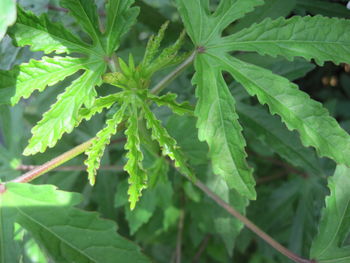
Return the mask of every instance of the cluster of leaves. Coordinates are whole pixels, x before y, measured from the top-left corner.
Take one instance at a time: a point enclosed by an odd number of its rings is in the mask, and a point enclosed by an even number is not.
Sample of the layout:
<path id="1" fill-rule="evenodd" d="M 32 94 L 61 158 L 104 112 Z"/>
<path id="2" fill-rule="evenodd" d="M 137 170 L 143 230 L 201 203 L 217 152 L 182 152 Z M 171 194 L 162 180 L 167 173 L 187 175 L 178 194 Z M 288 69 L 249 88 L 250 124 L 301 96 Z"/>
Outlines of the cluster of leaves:
<path id="1" fill-rule="evenodd" d="M 5 143 L 0 149 L 0 161 L 7 180 L 17 176 L 21 143 L 27 135 L 23 134 L 20 140 L 12 138 L 11 134 L 24 129 L 15 121 L 23 117 L 34 124 L 30 141 L 24 151 L 25 156 L 46 151 L 61 140 L 73 145 L 96 134 L 87 150 L 85 163 L 90 183 L 95 187 L 89 190 L 73 175 L 66 182 L 53 176 L 47 181 L 69 191 L 83 191 L 86 201 L 80 205 L 89 210 L 98 210 L 104 216 L 118 221 L 120 234 L 132 236 L 158 262 L 168 262 L 174 247 L 174 233 L 178 221 L 184 244 L 183 253 L 188 259 L 210 239 L 203 262 L 227 262 L 229 257 L 250 262 L 286 262 L 284 258 L 268 249 L 258 240 L 254 253 L 250 252 L 254 236 L 242 230 L 243 224 L 214 205 L 209 198 L 196 190 L 190 181 L 185 182 L 177 176 L 177 171 L 194 180 L 194 174 L 225 201 L 244 214 L 250 200 L 258 200 L 247 209 L 248 216 L 296 253 L 323 262 L 348 262 L 350 257 L 348 245 L 349 213 L 349 167 L 350 136 L 319 102 L 312 99 L 291 82 L 315 68 L 311 60 L 322 66 L 326 61 L 350 63 L 350 21 L 332 16 L 348 18 L 343 5 L 321 1 L 290 1 L 283 3 L 278 0 L 222 0 L 214 7 L 209 0 L 176 0 L 176 7 L 195 49 L 195 53 L 178 54 L 186 36 L 182 32 L 176 42 L 161 51 L 161 45 L 168 23 L 162 25 L 157 35 L 150 37 L 143 56 L 133 55 L 127 47 L 115 56 L 122 38 L 136 21 L 140 9 L 130 0 L 109 0 L 105 7 L 105 27 L 94 1 L 60 0 L 61 5 L 78 22 L 80 38 L 60 23 L 52 23 L 47 14 L 39 16 L 18 6 L 16 23 L 7 31 L 17 47 L 30 46 L 31 51 L 39 51 L 45 54 L 40 60 L 32 59 L 9 70 L 0 71 L 0 102 L 13 105 L 37 91 L 41 92 L 49 86 L 58 87 L 66 86 L 65 91 L 58 95 L 56 101 L 37 123 L 23 113 L 23 103 L 11 110 L 6 106 L 1 106 L 0 121 Z M 34 240 L 40 244 L 51 258 L 58 262 L 151 262 L 136 246 L 115 233 L 115 225 L 91 213 L 74 208 L 80 201 L 78 195 L 57 190 L 52 186 L 6 183 L 0 185 L 0 262 L 36 261 L 33 250 L 40 250 L 37 245 L 27 245 Z M 178 87 L 190 86 L 187 76 L 183 75 L 170 86 L 178 95 L 170 92 L 158 97 L 159 87 L 151 89 L 152 79 L 159 79 L 159 71 L 193 58 L 195 73 L 191 81 L 196 87 L 195 97 L 189 90 Z M 274 158 L 275 154 L 302 171 L 291 169 L 288 180 L 265 186 L 256 186 L 252 165 L 258 175 L 273 172 L 276 168 L 261 162 L 261 158 Z M 96 172 L 104 162 L 123 165 L 129 179 L 118 178 L 103 171 L 95 183 Z M 143 11 L 156 20 L 164 14 L 172 18 L 170 6 L 159 10 L 142 3 L 140 20 L 153 29 L 150 19 L 142 20 Z M 335 163 L 317 157 L 329 157 L 339 166 L 327 185 L 330 190 L 316 236 L 316 224 L 325 194 L 324 177 L 331 173 Z M 0 18 L 0 38 L 14 19 L 13 1 L 4 1 L 4 6 L 11 9 L 2 23 Z M 105 152 L 112 138 L 120 130 L 125 130 L 126 142 L 123 149 L 113 145 Z M 53 96 L 49 89 L 30 102 L 37 112 L 41 102 Z M 316 6 L 325 2 L 332 17 L 318 16 L 326 13 Z M 62 138 L 64 133 L 71 133 L 74 128 L 81 139 Z M 194 111 L 189 103 L 177 103 L 177 96 L 196 103 Z M 311 13 L 317 16 L 295 16 L 285 19 L 291 12 L 299 14 Z M 165 156 L 173 160 L 177 170 L 169 168 Z M 48 262 L 46 254 L 37 252 L 42 262 Z M 254 153 L 247 162 L 246 147 Z M 41 157 L 27 157 L 32 161 L 42 162 Z M 143 25 L 136 24 L 136 30 L 144 31 Z M 170 108 L 152 109 L 153 104 Z M 128 63 L 119 56 L 125 51 Z M 129 43 L 141 43 L 138 37 Z M 263 105 L 267 105 L 271 114 L 267 112 Z M 103 111 L 108 118 L 104 122 Z"/>

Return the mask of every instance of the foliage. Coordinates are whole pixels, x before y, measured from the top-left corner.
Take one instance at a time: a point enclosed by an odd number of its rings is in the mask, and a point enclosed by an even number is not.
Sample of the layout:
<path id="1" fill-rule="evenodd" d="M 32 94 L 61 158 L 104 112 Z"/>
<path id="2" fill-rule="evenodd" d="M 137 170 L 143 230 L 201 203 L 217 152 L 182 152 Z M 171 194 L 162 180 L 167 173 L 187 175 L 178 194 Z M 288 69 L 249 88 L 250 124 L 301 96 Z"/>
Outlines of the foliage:
<path id="1" fill-rule="evenodd" d="M 349 257 L 349 188 L 350 144 L 349 83 L 350 22 L 344 1 L 219 0 L 176 0 L 172 6 L 169 1 L 100 0 L 20 1 L 16 11 L 15 1 L 7 0 L 0 3 L 0 102 L 0 196 L 0 262 L 168 262 L 171 257 L 177 262 L 285 262 L 285 257 L 243 228 L 245 221 L 233 217 L 212 201 L 207 191 L 212 191 L 227 204 L 249 218 L 294 253 L 317 262 L 347 262 Z M 70 172 L 55 170 L 49 176 L 36 178 L 35 184 L 21 184 L 12 182 L 27 165 L 41 164 L 87 140 L 84 159 L 77 157 L 66 167 Z M 69 159 L 63 155 L 42 167 L 48 171 Z M 321 76 L 324 84 L 334 89 L 317 89 Z M 197 188 L 202 182 L 208 189 L 202 192 Z M 268 176 L 282 171 L 284 176 Z M 87 172 L 87 181 L 79 175 Z M 83 161 L 87 171 L 80 171 Z M 326 205 L 320 213 L 326 195 Z"/>

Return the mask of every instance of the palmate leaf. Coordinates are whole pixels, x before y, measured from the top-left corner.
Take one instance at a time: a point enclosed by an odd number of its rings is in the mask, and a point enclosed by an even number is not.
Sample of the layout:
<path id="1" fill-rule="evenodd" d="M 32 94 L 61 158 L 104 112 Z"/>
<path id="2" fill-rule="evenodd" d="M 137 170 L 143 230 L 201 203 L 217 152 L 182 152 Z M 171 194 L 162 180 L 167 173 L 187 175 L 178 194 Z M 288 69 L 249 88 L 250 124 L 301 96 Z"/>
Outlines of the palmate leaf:
<path id="1" fill-rule="evenodd" d="M 55 262 L 111 262 L 115 263 L 128 261 L 131 262 L 151 262 L 145 256 L 140 253 L 140 249 L 134 244 L 120 236 L 116 232 L 116 225 L 112 222 L 99 218 L 97 214 L 80 210 L 73 207 L 81 202 L 81 196 L 78 194 L 65 192 L 56 190 L 54 186 L 48 185 L 43 186 L 27 184 L 9 183 L 5 185 L 6 191 L 0 194 L 0 210 L 3 216 L 16 222 L 30 232 L 37 242 L 45 249 Z M 10 257 L 7 263 L 12 262 Z M 11 227 L 6 229 L 11 232 Z M 13 257 L 18 256 L 14 253 Z"/>
<path id="2" fill-rule="evenodd" d="M 12 25 L 16 20 L 16 2 L 13 0 L 2 0 L 0 3 L 0 40 L 3 38 L 6 32 L 8 26 Z"/>
<path id="3" fill-rule="evenodd" d="M 217 46 L 220 50 L 231 51 L 255 51 L 263 55 L 266 54 L 273 56 L 281 55 L 289 59 L 297 56 L 301 56 L 308 60 L 315 59 L 316 62 L 321 65 L 326 61 L 332 61 L 335 63 L 350 62 L 350 37 L 347 33 L 350 29 L 350 20 L 318 16 L 312 17 L 308 16 L 304 17 L 294 16 L 289 19 L 280 18 L 275 20 L 267 19 L 260 23 L 252 25 L 250 28 L 242 30 L 235 34 L 223 38 L 221 42 Z"/>
<path id="4" fill-rule="evenodd" d="M 134 2 L 134 0 L 109 0 L 106 5 L 107 19 L 106 31 L 105 35 L 106 47 L 106 54 L 110 55 L 119 47 L 121 38 L 125 33 L 129 31 L 130 27 L 136 22 L 136 18 L 139 13 L 139 7 L 130 7 Z"/>
<path id="5" fill-rule="evenodd" d="M 32 51 L 42 51 L 47 54 L 48 54 L 54 51 L 58 54 L 63 53 L 67 53 L 78 52 L 86 54 L 91 54 L 93 51 L 89 46 L 71 33 L 61 24 L 51 22 L 45 14 L 44 14 L 39 17 L 35 16 L 31 11 L 25 12 L 18 6 L 18 17 L 15 25 L 10 28 L 9 31 L 10 36 L 14 39 L 16 45 L 21 46 L 29 45 Z"/>
<path id="6" fill-rule="evenodd" d="M 320 263 L 346 263 L 350 261 L 350 248 L 349 243 L 344 243 L 348 237 L 350 224 L 350 197 L 349 193 L 350 183 L 350 170 L 347 166 L 338 165 L 333 176 L 329 178 L 328 186 L 330 190 L 330 194 L 326 199 L 326 207 L 324 208 L 319 227 L 319 233 L 314 240 L 312 245 L 310 254 L 311 258 L 315 259 Z"/>
<path id="7" fill-rule="evenodd" d="M 32 130 L 33 135 L 24 151 L 25 156 L 26 155 L 34 154 L 38 152 L 44 152 L 47 147 L 53 147 L 63 134 L 64 133 L 70 133 L 77 124 L 79 124 L 79 110 L 84 103 L 86 103 L 94 97 L 96 92 L 94 88 L 95 86 L 100 84 L 101 80 L 101 75 L 105 70 L 105 65 L 98 64 L 94 70 L 88 70 L 79 78 L 72 82 L 70 86 L 66 88 L 65 92 L 59 95 L 56 103 L 52 105 L 50 109 L 43 116 L 43 117 Z"/>
<path id="8" fill-rule="evenodd" d="M 147 187 L 147 175 L 146 170 L 142 167 L 143 153 L 141 152 L 139 131 L 138 124 L 138 108 L 136 105 L 137 101 L 132 101 L 129 105 L 129 111 L 130 115 L 128 119 L 127 126 L 125 133 L 127 137 L 127 143 L 125 144 L 125 148 L 128 152 L 126 156 L 128 159 L 127 163 L 124 167 L 124 170 L 128 172 L 129 176 L 128 183 L 129 181 L 129 187 L 128 192 L 130 205 L 130 209 L 133 210 L 138 200 L 141 195 L 142 190 Z"/>
<path id="9" fill-rule="evenodd" d="M 171 137 L 161 123 L 156 117 L 146 104 L 143 104 L 142 107 L 148 128 L 151 129 L 152 138 L 158 142 L 162 150 L 163 156 L 168 156 L 175 161 L 175 166 L 179 168 L 182 173 L 190 178 L 194 179 L 194 176 L 192 172 L 188 167 L 185 159 L 182 153 L 176 143 L 176 140 Z"/>
<path id="10" fill-rule="evenodd" d="M 92 39 L 95 45 L 99 43 L 101 47 L 102 46 L 100 42 L 101 34 L 99 27 L 99 20 L 97 12 L 97 8 L 94 0 L 60 0 L 61 6 L 68 9 L 70 13 L 77 21 L 82 27 L 89 35 Z"/>
<path id="11" fill-rule="evenodd" d="M 125 103 L 113 116 L 112 118 L 106 121 L 106 127 L 99 132 L 97 134 L 90 147 L 85 152 L 88 157 L 84 163 L 87 167 L 88 177 L 91 185 L 95 184 L 96 171 L 99 168 L 101 159 L 106 146 L 110 143 L 110 139 L 112 135 L 114 135 L 117 131 L 117 125 L 123 120 L 124 114 L 126 107 Z"/>
<path id="12" fill-rule="evenodd" d="M 318 102 L 313 100 L 305 93 L 299 90 L 297 86 L 281 76 L 275 75 L 271 71 L 243 62 L 232 57 L 218 57 L 210 53 L 215 58 L 225 65 L 226 70 L 230 72 L 234 78 L 244 86 L 250 95 L 256 96 L 261 104 L 267 104 L 272 114 L 276 113 L 281 116 L 282 120 L 290 130 L 298 130 L 302 141 L 305 146 L 314 146 L 319 155 L 331 158 L 340 164 L 345 164 L 350 165 L 350 160 L 348 157 L 350 154 L 350 137 L 345 130 L 341 128 L 336 120 L 330 116 L 327 110 Z"/>
<path id="13" fill-rule="evenodd" d="M 195 113 L 198 119 L 197 125 L 199 132 L 198 136 L 200 140 L 208 143 L 210 157 L 213 163 L 213 173 L 223 176 L 230 188 L 234 188 L 239 193 L 251 199 L 255 199 L 256 195 L 254 188 L 255 182 L 252 173 L 252 169 L 248 167 L 246 160 L 245 145 L 245 141 L 241 133 L 242 129 L 237 120 L 238 116 L 235 112 L 235 102 L 228 89 L 216 62 L 205 54 L 201 54 L 195 61 L 195 65 L 196 73 L 193 80 L 197 87 L 196 95 L 198 98 Z"/>
<path id="14" fill-rule="evenodd" d="M 213 15 L 210 15 L 209 6 L 209 0 L 193 0 L 189 1 L 185 0 L 177 0 L 177 6 L 182 17 L 187 32 L 196 46 L 200 46 L 204 45 L 216 38 L 218 38 L 227 25 L 242 17 L 246 13 L 252 11 L 254 7 L 263 4 L 263 0 L 233 0 L 221 1 L 216 11 Z"/>
<path id="15" fill-rule="evenodd" d="M 47 86 L 51 86 L 80 70 L 97 62 L 77 58 L 63 57 L 44 57 L 39 61 L 32 59 L 28 63 L 24 63 L 10 71 L 0 71 L 0 75 L 1 79 L 8 79 L 10 82 L 4 81 L 0 86 L 5 88 L 14 90 L 14 95 L 10 92 L 7 101 L 13 105 L 19 101 L 21 97 L 28 98 L 36 89 L 40 92 L 44 90 Z"/>

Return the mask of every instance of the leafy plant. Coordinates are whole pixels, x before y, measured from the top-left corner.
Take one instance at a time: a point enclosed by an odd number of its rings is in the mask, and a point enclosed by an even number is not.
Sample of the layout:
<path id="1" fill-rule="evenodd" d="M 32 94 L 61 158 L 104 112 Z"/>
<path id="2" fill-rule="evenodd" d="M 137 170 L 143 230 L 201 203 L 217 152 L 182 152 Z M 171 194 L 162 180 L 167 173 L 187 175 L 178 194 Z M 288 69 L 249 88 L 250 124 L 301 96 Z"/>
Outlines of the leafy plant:
<path id="1" fill-rule="evenodd" d="M 115 233 L 115 224 L 101 219 L 95 214 L 73 208 L 80 203 L 74 191 L 83 191 L 84 201 L 80 206 L 86 210 L 96 210 L 121 224 L 120 234 L 132 236 L 154 260 L 167 263 L 175 246 L 175 262 L 194 255 L 193 262 L 199 261 L 204 246 L 209 246 L 202 262 L 227 262 L 232 258 L 240 262 L 286 262 L 282 254 L 295 262 L 347 262 L 349 255 L 348 243 L 349 223 L 348 199 L 346 177 L 350 163 L 350 136 L 322 104 L 303 91 L 293 82 L 315 68 L 311 61 L 322 67 L 325 62 L 350 63 L 350 21 L 334 17 L 344 17 L 344 5 L 327 3 L 331 17 L 321 16 L 311 3 L 252 0 L 222 0 L 217 3 L 193 0 L 176 0 L 176 12 L 170 6 L 158 9 L 151 5 L 131 0 L 87 1 L 60 0 L 61 7 L 46 5 L 50 9 L 61 14 L 57 18 L 68 22 L 53 22 L 51 11 L 38 16 L 18 5 L 16 23 L 6 31 L 16 47 L 29 46 L 41 59 L 18 60 L 12 70 L 0 70 L 0 103 L 28 109 L 24 112 L 1 105 L 0 127 L 6 143 L 0 148 L 2 168 L 12 171 L 0 185 L 0 262 L 36 262 L 32 251 L 45 262 L 134 262 L 151 262 L 135 245 Z M 18 177 L 13 170 L 25 168 L 17 149 L 28 136 L 23 132 L 16 141 L 10 136 L 23 128 L 7 127 L 15 119 L 15 113 L 33 125 L 31 138 L 23 153 L 29 161 L 42 163 L 42 157 L 31 156 L 44 151 L 47 156 L 63 147 L 66 152 Z M 86 156 L 85 163 L 91 188 L 72 176 L 66 181 L 53 177 L 44 182 L 42 175 L 84 152 Z M 263 164 L 262 157 L 287 168 L 290 176 L 287 182 L 282 181 L 265 187 L 257 185 L 261 171 L 269 174 L 277 168 L 272 164 Z M 335 163 L 337 167 L 334 176 L 329 177 L 330 196 L 326 198 L 326 207 L 323 211 L 318 236 L 316 230 L 322 199 L 325 194 L 324 180 L 332 171 Z M 0 12 L 0 36 L 14 21 L 15 11 L 2 8 Z M 241 229 L 245 225 L 281 254 L 265 249 L 265 243 L 257 243 L 251 256 L 248 247 L 254 237 Z M 175 37 L 174 28 L 180 28 L 179 21 L 174 23 L 164 22 L 165 16 L 176 17 L 175 13 L 181 17 L 185 30 Z M 127 172 L 128 179 L 112 177 L 103 171 L 108 165 L 116 172 Z M 194 66 L 193 82 L 195 93 L 190 88 L 188 75 L 182 74 L 192 62 Z M 155 28 L 153 18 L 159 29 L 158 33 L 150 36 L 146 44 L 143 39 L 149 32 L 145 27 Z M 52 186 L 26 184 L 36 178 L 40 183 L 54 184 L 68 191 L 61 191 Z M 265 230 L 260 229 L 244 216 L 245 212 Z M 37 122 L 42 103 L 47 110 Z M 279 243 L 263 231 L 272 231 Z M 13 1 L 5 2 L 5 7 L 13 9 Z M 178 232 L 175 245 L 173 232 L 177 225 Z M 125 142 L 124 148 L 116 146 L 114 142 Z M 61 143 L 79 145 L 72 149 Z M 34 95 L 28 102 L 19 101 Z M 57 100 L 47 109 L 56 94 Z M 302 13 L 309 12 L 316 16 L 306 16 Z M 140 24 L 136 22 L 141 9 Z M 275 153 L 285 161 L 276 159 Z M 181 173 L 188 182 L 177 175 Z M 261 210 L 268 203 L 270 208 Z M 258 200 L 249 206 L 250 200 Z"/>

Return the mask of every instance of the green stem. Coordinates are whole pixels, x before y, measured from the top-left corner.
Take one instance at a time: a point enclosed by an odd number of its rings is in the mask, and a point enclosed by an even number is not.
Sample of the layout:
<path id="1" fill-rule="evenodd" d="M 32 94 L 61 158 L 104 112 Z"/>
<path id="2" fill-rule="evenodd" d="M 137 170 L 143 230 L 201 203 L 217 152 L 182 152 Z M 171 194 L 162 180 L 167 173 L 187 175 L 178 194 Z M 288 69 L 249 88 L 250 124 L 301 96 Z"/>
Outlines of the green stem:
<path id="1" fill-rule="evenodd" d="M 26 183 L 38 177 L 51 170 L 81 154 L 82 153 L 87 149 L 88 149 L 92 142 L 93 138 L 64 153 L 44 164 L 26 173 L 19 177 L 18 177 L 11 181 L 12 182 L 22 183 Z"/>
<path id="2" fill-rule="evenodd" d="M 169 83 L 173 80 L 188 66 L 193 62 L 197 53 L 197 50 L 194 50 L 189 57 L 176 68 L 169 74 L 160 81 L 151 91 L 151 93 L 156 94 L 160 93 Z"/>

